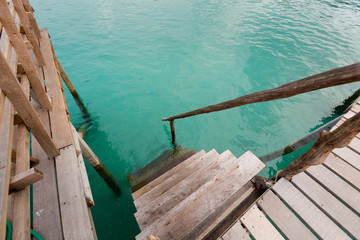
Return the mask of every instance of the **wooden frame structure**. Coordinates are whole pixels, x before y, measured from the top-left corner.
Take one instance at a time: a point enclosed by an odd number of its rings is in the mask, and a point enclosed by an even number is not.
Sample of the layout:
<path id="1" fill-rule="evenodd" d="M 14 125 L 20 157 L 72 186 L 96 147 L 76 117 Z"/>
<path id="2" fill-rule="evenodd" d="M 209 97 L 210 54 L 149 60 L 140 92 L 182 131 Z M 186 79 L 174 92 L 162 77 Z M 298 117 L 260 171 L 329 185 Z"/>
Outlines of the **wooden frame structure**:
<path id="1" fill-rule="evenodd" d="M 72 129 L 69 117 L 56 57 L 46 29 L 40 30 L 33 15 L 33 9 L 28 0 L 0 0 L 0 239 L 5 239 L 5 231 L 8 220 L 13 226 L 13 232 L 12 239 L 31 239 L 30 232 L 31 227 L 45 239 L 97 239 L 90 209 L 94 204 L 83 158 L 78 141 L 77 132 Z M 33 221 L 31 225 L 30 206 L 31 201 L 30 185 L 32 185 Z"/>

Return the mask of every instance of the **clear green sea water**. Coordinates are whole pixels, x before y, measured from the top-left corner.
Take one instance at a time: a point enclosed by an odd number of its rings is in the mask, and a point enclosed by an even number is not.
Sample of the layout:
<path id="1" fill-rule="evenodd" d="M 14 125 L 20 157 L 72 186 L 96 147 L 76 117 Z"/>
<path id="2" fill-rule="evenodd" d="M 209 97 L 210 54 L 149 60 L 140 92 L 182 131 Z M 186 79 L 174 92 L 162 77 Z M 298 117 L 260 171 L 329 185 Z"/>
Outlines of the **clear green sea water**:
<path id="1" fill-rule="evenodd" d="M 88 108 L 94 123 L 88 131 L 85 139 L 122 185 L 122 197 L 116 197 L 94 170 L 88 167 L 88 172 L 96 206 L 92 210 L 99 239 L 132 239 L 139 231 L 133 215 L 135 210 L 126 176 L 149 162 L 171 147 L 171 138 L 168 125 L 161 118 L 240 96 L 249 93 L 270 88 L 326 70 L 360 61 L 360 4 L 359 0 L 339 1 L 332 0 L 296 1 L 266 0 L 262 1 L 238 0 L 227 1 L 213 0 L 174 1 L 158 0 L 62 0 L 32 0 L 39 26 L 48 28 L 58 57 Z M 360 87 L 359 83 L 305 94 L 288 99 L 256 104 L 216 113 L 176 121 L 177 143 L 190 149 L 209 151 L 214 148 L 219 152 L 229 149 L 238 157 L 249 149 L 259 156 L 272 152 L 304 136 L 325 117 L 331 115 L 332 109 Z M 66 93 L 71 119 L 76 127 L 84 123 L 79 110 L 67 91 Z M 275 159 L 261 175 L 270 176 L 290 162 L 292 157 Z"/>

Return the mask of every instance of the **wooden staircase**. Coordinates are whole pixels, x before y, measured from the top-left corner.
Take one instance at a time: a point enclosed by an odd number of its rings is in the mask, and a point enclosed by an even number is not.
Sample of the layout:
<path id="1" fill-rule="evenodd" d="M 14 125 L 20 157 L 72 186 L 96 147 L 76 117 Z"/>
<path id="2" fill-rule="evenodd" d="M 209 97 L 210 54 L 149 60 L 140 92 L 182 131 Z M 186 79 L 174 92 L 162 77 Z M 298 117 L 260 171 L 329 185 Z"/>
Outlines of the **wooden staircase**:
<path id="1" fill-rule="evenodd" d="M 265 166 L 256 156 L 248 152 L 237 158 L 228 150 L 220 154 L 214 149 L 207 153 L 203 150 L 193 154 L 185 153 L 180 158 L 174 158 L 167 164 L 163 163 L 159 170 L 152 172 L 149 176 L 143 169 L 129 176 L 130 183 L 132 183 L 134 193 L 132 194 L 137 211 L 135 216 L 141 230 L 136 239 L 147 239 L 151 234 L 161 239 L 200 239 L 204 237 L 243 201 L 256 191 L 251 181 Z M 157 168 L 154 160 L 152 164 L 153 169 Z M 143 181 L 150 178 L 152 181 Z M 140 174 L 146 175 L 144 179 Z"/>

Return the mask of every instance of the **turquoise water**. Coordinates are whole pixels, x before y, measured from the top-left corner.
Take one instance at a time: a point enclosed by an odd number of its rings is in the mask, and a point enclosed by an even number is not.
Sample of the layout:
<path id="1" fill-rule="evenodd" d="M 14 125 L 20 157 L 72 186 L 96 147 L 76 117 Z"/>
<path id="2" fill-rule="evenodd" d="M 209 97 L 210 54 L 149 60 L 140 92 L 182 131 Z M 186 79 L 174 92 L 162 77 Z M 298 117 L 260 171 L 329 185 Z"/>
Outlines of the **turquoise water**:
<path id="1" fill-rule="evenodd" d="M 99 239 L 132 239 L 139 231 L 133 216 L 135 210 L 126 176 L 149 162 L 171 147 L 171 139 L 168 123 L 162 122 L 161 118 L 240 96 L 249 93 L 270 88 L 326 70 L 360 61 L 360 1 L 282 1 L 278 0 L 258 1 L 245 0 L 241 1 L 199 0 L 188 1 L 142 0 L 80 0 L 74 1 L 32 0 L 39 26 L 48 28 L 58 57 L 88 108 L 94 123 L 88 132 L 85 139 L 122 185 L 123 194 L 120 198 L 115 197 L 95 171 L 87 167 L 96 205 L 92 210 Z M 248 149 L 259 156 L 272 152 L 304 136 L 325 117 L 329 116 L 335 106 L 360 87 L 359 83 L 305 94 L 288 99 L 256 104 L 221 112 L 175 121 L 178 144 L 191 149 L 208 151 L 214 148 L 221 152 L 229 148 L 238 158 Z M 66 92 L 71 119 L 75 126 L 80 126 L 85 122 L 70 95 Z M 281 158 L 269 163 L 262 175 L 269 176 L 287 164 L 290 160 Z"/>

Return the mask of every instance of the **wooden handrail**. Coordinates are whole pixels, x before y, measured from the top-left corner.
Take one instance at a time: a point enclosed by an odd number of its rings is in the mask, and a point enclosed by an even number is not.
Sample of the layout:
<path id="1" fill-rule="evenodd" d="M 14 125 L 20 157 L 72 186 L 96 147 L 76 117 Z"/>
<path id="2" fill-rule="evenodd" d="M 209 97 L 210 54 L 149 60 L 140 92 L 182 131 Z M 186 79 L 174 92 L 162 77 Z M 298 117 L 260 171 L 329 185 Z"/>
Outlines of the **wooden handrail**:
<path id="1" fill-rule="evenodd" d="M 306 170 L 309 166 L 317 165 L 323 163 L 332 150 L 336 148 L 341 148 L 347 146 L 352 140 L 360 131 L 360 112 L 351 118 L 347 120 L 332 132 L 328 132 L 324 131 L 320 133 L 320 137 L 308 151 L 297 159 L 288 165 L 283 171 L 279 172 L 278 176 L 279 178 L 284 177 L 290 179 L 295 175 Z"/>
<path id="2" fill-rule="evenodd" d="M 177 115 L 161 119 L 164 121 L 171 121 L 176 119 L 185 118 L 201 114 L 224 110 L 233 108 L 249 104 L 274 100 L 291 97 L 296 95 L 321 89 L 350 83 L 360 81 L 360 63 L 356 63 L 354 64 L 334 69 L 292 82 L 283 85 L 279 87 L 250 94 L 231 100 L 208 106 Z"/>

